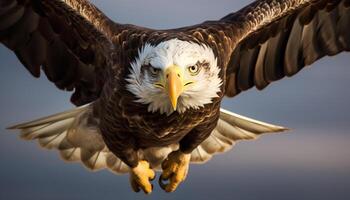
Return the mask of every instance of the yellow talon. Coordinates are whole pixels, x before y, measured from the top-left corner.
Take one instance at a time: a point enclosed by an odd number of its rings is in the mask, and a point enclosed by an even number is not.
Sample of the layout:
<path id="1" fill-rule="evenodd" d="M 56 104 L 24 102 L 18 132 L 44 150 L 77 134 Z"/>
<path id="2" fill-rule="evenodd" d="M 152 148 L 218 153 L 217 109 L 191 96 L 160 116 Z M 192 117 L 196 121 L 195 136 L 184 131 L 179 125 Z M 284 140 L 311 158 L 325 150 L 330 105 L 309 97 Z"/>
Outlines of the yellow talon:
<path id="1" fill-rule="evenodd" d="M 167 192 L 171 192 L 175 191 L 179 184 L 185 180 L 188 172 L 190 160 L 190 154 L 186 154 L 181 152 L 182 151 L 174 151 L 168 155 L 168 158 L 163 161 L 162 166 L 163 172 L 161 176 L 160 175 L 159 183 L 162 189 L 166 191 Z M 163 183 L 164 180 L 169 180 L 168 184 Z"/>
<path id="2" fill-rule="evenodd" d="M 153 187 L 151 183 L 150 184 L 150 180 L 153 180 L 155 177 L 155 173 L 150 167 L 149 163 L 146 161 L 139 161 L 138 165 L 134 168 L 131 169 L 130 174 L 130 181 L 132 188 L 135 192 L 139 192 L 141 188 L 146 194 L 150 194 L 152 191 Z"/>

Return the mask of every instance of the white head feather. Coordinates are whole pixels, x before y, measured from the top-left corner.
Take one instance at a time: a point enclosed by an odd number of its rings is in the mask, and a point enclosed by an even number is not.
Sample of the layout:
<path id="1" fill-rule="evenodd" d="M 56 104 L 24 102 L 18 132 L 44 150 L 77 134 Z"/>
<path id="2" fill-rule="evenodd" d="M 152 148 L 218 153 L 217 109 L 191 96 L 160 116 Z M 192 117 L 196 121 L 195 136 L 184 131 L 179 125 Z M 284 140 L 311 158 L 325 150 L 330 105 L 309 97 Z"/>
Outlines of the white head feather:
<path id="1" fill-rule="evenodd" d="M 177 112 L 182 113 L 191 108 L 198 109 L 206 104 L 211 103 L 213 98 L 218 97 L 218 94 L 222 81 L 219 77 L 220 68 L 217 65 L 217 60 L 211 48 L 206 46 L 177 39 L 173 39 L 160 43 L 156 46 L 147 43 L 139 50 L 137 58 L 131 64 L 130 74 L 126 80 L 128 80 L 127 89 L 137 97 L 137 103 L 148 104 L 148 111 L 155 112 L 165 113 L 169 116 L 173 111 L 172 105 L 166 92 L 160 88 L 154 87 L 154 81 L 149 74 L 141 75 L 141 67 L 144 65 L 150 65 L 155 68 L 159 69 L 163 71 L 168 67 L 175 65 L 183 68 L 185 72 L 188 67 L 204 62 L 208 64 L 207 69 L 201 71 L 195 76 L 191 76 L 189 73 L 184 73 L 185 78 L 191 78 L 195 82 L 188 86 L 178 98 Z"/>

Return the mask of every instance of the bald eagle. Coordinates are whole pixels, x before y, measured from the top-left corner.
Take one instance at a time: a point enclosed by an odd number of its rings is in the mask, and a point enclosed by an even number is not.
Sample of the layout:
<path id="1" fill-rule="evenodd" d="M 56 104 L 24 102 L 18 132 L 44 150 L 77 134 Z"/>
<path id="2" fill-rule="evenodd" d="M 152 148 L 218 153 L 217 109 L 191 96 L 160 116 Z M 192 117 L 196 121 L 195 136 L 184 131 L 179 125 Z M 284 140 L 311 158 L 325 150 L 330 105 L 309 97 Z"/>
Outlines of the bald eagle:
<path id="1" fill-rule="evenodd" d="M 274 81 L 293 75 L 322 57 L 335 55 L 341 52 L 350 50 L 350 0 L 259 0 L 236 12 L 228 15 L 217 21 L 207 21 L 197 25 L 169 30 L 155 30 L 127 24 L 120 24 L 112 21 L 93 5 L 86 0 L 0 0 L 0 42 L 14 52 L 21 62 L 34 77 L 40 77 L 41 70 L 59 89 L 73 92 L 71 100 L 77 107 L 71 110 L 9 128 L 19 129 L 23 138 L 29 140 L 37 139 L 41 146 L 50 149 L 57 149 L 64 160 L 71 161 L 80 161 L 88 168 L 94 170 L 105 168 L 117 173 L 129 173 L 132 190 L 148 193 L 152 191 L 151 181 L 155 178 L 155 170 L 163 170 L 159 180 L 160 186 L 167 192 L 175 191 L 178 186 L 186 177 L 190 163 L 202 163 L 208 160 L 215 154 L 229 150 L 236 141 L 256 138 L 263 133 L 281 132 L 287 128 L 262 122 L 238 115 L 220 108 L 223 96 L 232 97 L 253 87 L 261 90 Z"/>

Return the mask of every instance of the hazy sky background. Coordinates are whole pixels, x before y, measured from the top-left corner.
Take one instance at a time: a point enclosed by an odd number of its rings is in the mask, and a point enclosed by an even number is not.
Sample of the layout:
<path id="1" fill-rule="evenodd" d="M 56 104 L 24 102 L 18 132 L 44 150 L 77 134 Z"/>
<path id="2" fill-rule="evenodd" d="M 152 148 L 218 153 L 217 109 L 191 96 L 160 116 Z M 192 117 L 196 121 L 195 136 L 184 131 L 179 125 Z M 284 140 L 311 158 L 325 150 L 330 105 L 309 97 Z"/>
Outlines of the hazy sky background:
<path id="1" fill-rule="evenodd" d="M 345 53 L 335 57 L 323 59 L 292 78 L 285 79 L 273 84 L 260 93 L 254 89 L 244 93 L 233 99 L 225 99 L 223 106 L 232 111 L 257 119 L 289 127 L 293 131 L 283 134 L 265 136 L 256 141 L 242 142 L 226 154 L 217 156 L 205 165 L 192 165 L 187 179 L 175 193 L 167 194 L 160 190 L 156 180 L 154 192 L 149 196 L 133 193 L 129 187 L 128 176 L 116 176 L 105 170 L 95 173 L 88 172 L 81 164 L 65 164 L 55 151 L 44 151 L 36 143 L 20 140 L 15 133 L 4 129 L 9 125 L 33 119 L 66 110 L 73 106 L 68 101 L 70 94 L 57 89 L 43 77 L 39 79 L 32 78 L 12 53 L 0 45 L 0 160 L 0 199 L 172 199 L 235 199 L 239 200 L 254 199 L 350 199 L 350 112 L 349 99 L 350 55 Z M 114 20 L 123 23 L 130 23 L 155 28 L 172 28 L 201 22 L 210 19 L 217 19 L 251 2 L 247 0 L 220 0 L 216 1 L 204 0 L 179 0 L 175 1 L 165 0 L 108 0 L 100 1 L 94 0 L 95 4 Z"/>

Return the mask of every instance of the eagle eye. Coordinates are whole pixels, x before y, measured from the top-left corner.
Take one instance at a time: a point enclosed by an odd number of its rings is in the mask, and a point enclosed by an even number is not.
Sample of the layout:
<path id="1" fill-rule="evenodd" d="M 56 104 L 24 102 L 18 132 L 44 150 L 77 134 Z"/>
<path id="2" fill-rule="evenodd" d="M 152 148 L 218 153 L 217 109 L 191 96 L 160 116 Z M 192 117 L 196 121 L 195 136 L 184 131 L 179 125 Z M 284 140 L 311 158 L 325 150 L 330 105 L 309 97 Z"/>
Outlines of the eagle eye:
<path id="1" fill-rule="evenodd" d="M 155 76 L 159 74 L 160 70 L 161 69 L 155 68 L 152 66 L 148 66 L 148 68 L 151 74 Z"/>
<path id="2" fill-rule="evenodd" d="M 196 65 L 192 65 L 194 66 L 190 66 L 189 65 L 188 70 L 191 74 L 192 75 L 197 75 L 198 74 L 200 70 L 200 66 Z"/>

